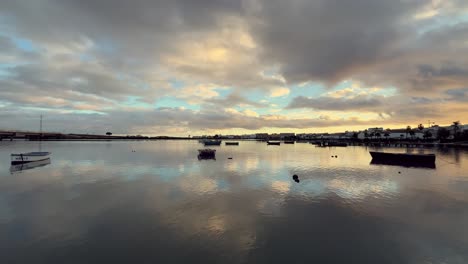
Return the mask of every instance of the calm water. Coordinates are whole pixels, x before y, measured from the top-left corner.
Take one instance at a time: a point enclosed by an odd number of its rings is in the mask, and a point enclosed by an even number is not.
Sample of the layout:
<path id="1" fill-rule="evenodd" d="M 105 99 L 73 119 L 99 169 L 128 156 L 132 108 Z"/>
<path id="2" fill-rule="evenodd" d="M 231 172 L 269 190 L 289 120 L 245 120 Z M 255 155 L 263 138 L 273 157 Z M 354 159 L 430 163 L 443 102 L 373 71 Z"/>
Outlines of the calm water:
<path id="1" fill-rule="evenodd" d="M 437 169 L 411 168 L 370 164 L 369 149 L 362 147 L 334 148 L 317 148 L 309 144 L 271 146 L 255 142 L 241 142 L 239 146 L 218 146 L 216 160 L 197 160 L 197 149 L 202 146 L 197 142 L 174 141 L 154 142 L 44 142 L 42 148 L 53 153 L 50 165 L 25 170 L 10 166 L 9 153 L 37 150 L 37 142 L 0 142 L 0 263 L 299 263 L 468 263 L 468 152 L 460 150 L 411 150 L 415 152 L 437 152 Z M 299 174 L 300 183 L 292 181 L 292 174 Z"/>

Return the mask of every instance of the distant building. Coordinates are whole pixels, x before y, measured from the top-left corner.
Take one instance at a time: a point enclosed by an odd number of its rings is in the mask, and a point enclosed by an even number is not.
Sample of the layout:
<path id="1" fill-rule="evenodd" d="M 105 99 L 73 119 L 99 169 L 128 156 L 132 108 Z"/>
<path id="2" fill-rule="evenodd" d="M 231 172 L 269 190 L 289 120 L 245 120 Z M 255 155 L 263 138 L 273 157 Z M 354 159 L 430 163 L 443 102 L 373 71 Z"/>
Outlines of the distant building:
<path id="1" fill-rule="evenodd" d="M 255 133 L 255 138 L 258 139 L 268 139 L 268 133 L 257 133 L 256 135 Z"/>
<path id="2" fill-rule="evenodd" d="M 293 138 L 295 137 L 295 133 L 280 133 L 279 135 L 280 139 L 288 139 Z"/>

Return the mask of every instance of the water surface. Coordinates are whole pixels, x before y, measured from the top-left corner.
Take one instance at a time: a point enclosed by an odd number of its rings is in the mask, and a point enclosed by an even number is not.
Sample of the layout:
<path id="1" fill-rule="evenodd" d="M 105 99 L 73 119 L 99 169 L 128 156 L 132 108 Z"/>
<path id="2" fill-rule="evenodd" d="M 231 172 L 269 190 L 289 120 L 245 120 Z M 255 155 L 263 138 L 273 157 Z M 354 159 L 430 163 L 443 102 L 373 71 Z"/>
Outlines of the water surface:
<path id="1" fill-rule="evenodd" d="M 50 164 L 30 169 L 11 169 L 9 161 L 9 153 L 38 150 L 36 142 L 0 142 L 0 249 L 1 263 L 323 263 L 468 263 L 468 153 L 462 150 L 448 149 L 384 149 L 388 151 L 437 153 L 436 169 L 402 167 L 370 164 L 371 158 L 366 147 L 317 148 L 309 144 L 271 146 L 258 142 L 241 142 L 239 146 L 217 146 L 216 160 L 198 160 L 196 150 L 202 147 L 197 141 L 141 141 L 137 142 L 44 142 L 41 149 L 52 152 Z M 292 174 L 298 174 L 300 183 L 293 181 Z"/>

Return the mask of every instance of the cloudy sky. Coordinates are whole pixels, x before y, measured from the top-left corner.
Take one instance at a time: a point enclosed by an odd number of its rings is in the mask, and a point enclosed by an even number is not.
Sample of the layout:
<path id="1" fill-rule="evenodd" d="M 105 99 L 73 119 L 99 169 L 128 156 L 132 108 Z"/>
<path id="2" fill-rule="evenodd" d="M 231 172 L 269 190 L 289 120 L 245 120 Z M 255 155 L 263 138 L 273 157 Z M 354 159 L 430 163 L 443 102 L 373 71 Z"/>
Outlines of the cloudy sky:
<path id="1" fill-rule="evenodd" d="M 312 132 L 353 130 L 371 126 L 396 127 L 426 123 L 429 119 L 441 124 L 468 120 L 468 0 L 161 0 L 1 0 L 0 5 L 0 129 L 37 130 L 39 115 L 44 115 L 45 130 L 62 132 L 101 133 L 111 130 L 114 134 L 181 135 L 269 132 Z"/>

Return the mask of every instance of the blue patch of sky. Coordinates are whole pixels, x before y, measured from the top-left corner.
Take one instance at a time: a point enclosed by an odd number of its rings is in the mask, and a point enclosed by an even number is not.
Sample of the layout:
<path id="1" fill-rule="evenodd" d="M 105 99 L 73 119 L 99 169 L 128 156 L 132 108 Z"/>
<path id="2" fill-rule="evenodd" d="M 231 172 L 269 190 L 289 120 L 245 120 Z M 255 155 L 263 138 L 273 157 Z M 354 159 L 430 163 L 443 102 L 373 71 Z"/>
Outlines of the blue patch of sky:
<path id="1" fill-rule="evenodd" d="M 127 99 L 121 104 L 133 107 L 139 107 L 152 108 L 152 104 L 151 104 L 144 102 L 140 101 L 141 97 L 139 96 L 128 96 Z"/>
<path id="2" fill-rule="evenodd" d="M 170 79 L 169 82 L 170 86 L 175 89 L 181 89 L 185 87 L 185 83 L 182 81 L 175 79 Z"/>
<path id="3" fill-rule="evenodd" d="M 11 38 L 14 44 L 20 49 L 24 51 L 31 52 L 36 51 L 39 49 L 33 43 L 33 42 L 27 39 L 17 37 L 13 37 Z"/>
<path id="4" fill-rule="evenodd" d="M 5 63 L 0 63 L 0 79 L 3 79 L 8 77 L 11 76 L 10 68 L 17 66 L 17 64 Z"/>
<path id="5" fill-rule="evenodd" d="M 326 89 L 323 84 L 320 83 L 310 82 L 303 85 L 294 85 L 290 86 L 290 92 L 289 97 L 293 98 L 298 96 L 313 97 L 319 96 L 319 95 L 323 93 Z"/>
<path id="6" fill-rule="evenodd" d="M 218 98 L 225 98 L 230 94 L 232 93 L 232 88 L 223 88 L 219 87 L 221 88 L 216 88 L 215 91 L 219 94 Z"/>
<path id="7" fill-rule="evenodd" d="M 454 16 L 436 16 L 430 19 L 423 20 L 424 24 L 423 22 L 418 29 L 418 34 L 421 35 L 434 30 L 438 30 L 447 27 L 455 26 L 455 25 L 468 22 L 468 14 L 462 14 L 464 15 Z"/>
<path id="8" fill-rule="evenodd" d="M 199 110 L 201 106 L 197 105 L 192 105 L 188 103 L 184 100 L 176 98 L 172 96 L 164 96 L 156 101 L 153 106 L 157 108 L 164 107 L 174 108 L 179 107 L 183 107 L 187 109 L 194 110 Z"/>
<path id="9" fill-rule="evenodd" d="M 0 31 L 0 36 L 8 38 L 18 49 L 27 52 L 31 52 L 38 51 L 39 49 L 31 40 L 24 38 L 16 36 L 15 34 L 7 31 Z"/>

